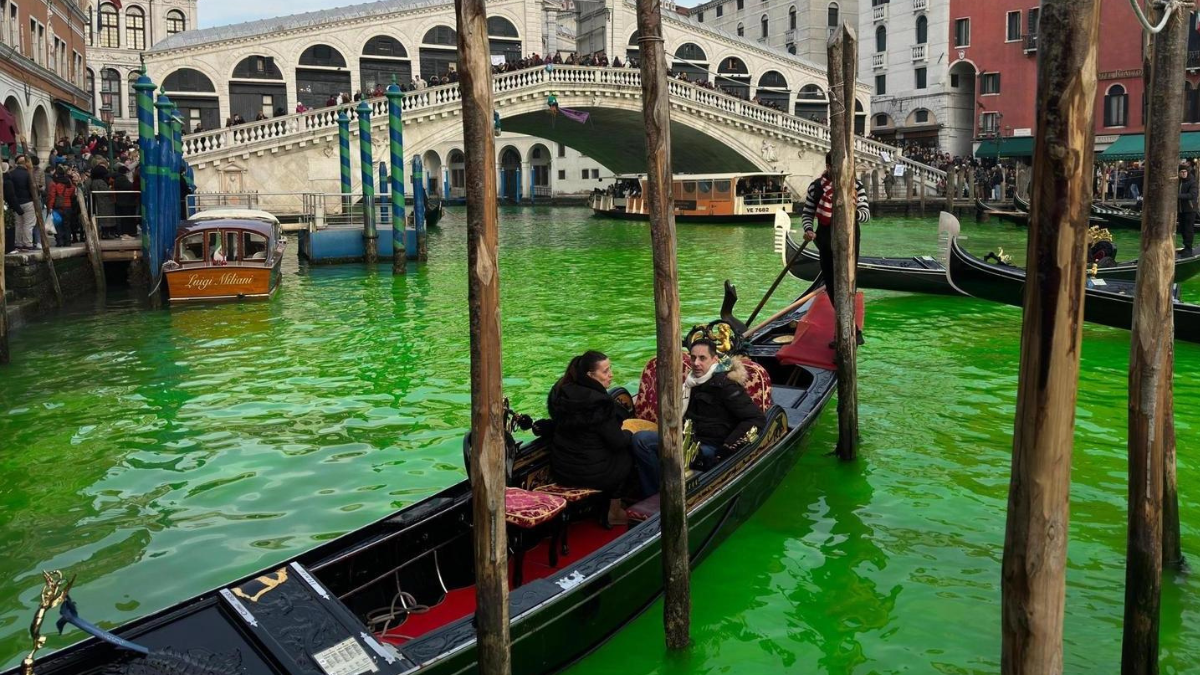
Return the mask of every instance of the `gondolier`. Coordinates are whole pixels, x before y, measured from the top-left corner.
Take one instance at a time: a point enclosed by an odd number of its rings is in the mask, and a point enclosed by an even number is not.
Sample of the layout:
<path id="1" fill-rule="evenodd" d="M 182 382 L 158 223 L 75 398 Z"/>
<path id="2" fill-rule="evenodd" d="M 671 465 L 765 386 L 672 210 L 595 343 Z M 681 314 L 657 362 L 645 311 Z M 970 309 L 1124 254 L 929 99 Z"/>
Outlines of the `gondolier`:
<path id="1" fill-rule="evenodd" d="M 1179 177 L 1180 181 L 1178 197 L 1178 228 L 1183 240 L 1183 248 L 1182 255 L 1187 256 L 1192 255 L 1197 206 L 1198 189 L 1195 177 L 1191 176 L 1187 164 L 1182 164 L 1179 169 Z"/>
<path id="2" fill-rule="evenodd" d="M 820 256 L 821 269 L 827 292 L 833 301 L 834 295 L 834 271 L 832 237 L 832 225 L 835 194 L 834 185 L 831 174 L 831 153 L 826 153 L 825 160 L 826 168 L 823 174 L 809 185 L 801 217 L 805 241 L 815 240 Z M 853 261 L 856 266 L 858 262 L 859 246 L 861 235 L 859 224 L 870 220 L 870 208 L 866 192 L 862 183 L 856 179 L 855 183 L 857 219 L 855 224 Z M 862 344 L 862 334 L 858 332 L 858 342 Z M 814 231 L 814 217 L 819 225 Z"/>

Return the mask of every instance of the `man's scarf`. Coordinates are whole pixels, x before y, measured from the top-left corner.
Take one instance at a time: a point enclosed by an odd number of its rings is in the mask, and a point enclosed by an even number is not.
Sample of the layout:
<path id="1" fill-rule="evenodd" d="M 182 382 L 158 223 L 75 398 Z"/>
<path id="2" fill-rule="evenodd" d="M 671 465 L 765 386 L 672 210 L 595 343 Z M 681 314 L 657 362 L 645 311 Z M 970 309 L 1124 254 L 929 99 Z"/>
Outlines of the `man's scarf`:
<path id="1" fill-rule="evenodd" d="M 714 374 L 727 370 L 722 361 L 717 360 L 704 375 L 696 377 L 690 369 L 683 385 L 682 398 L 681 415 L 686 414 L 690 401 L 692 389 L 709 381 Z"/>
<path id="2" fill-rule="evenodd" d="M 833 182 L 829 176 L 828 171 L 820 177 L 819 187 L 821 191 L 821 197 L 816 209 L 816 214 L 818 222 L 821 226 L 830 226 L 832 222 L 833 212 L 834 186 Z"/>

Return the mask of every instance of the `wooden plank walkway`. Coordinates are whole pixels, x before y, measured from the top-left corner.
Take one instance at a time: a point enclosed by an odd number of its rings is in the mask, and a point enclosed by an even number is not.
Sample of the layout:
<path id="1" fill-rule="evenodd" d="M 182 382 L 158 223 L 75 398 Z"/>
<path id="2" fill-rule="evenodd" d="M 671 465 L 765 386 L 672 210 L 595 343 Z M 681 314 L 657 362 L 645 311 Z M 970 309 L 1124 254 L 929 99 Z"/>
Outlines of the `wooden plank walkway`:
<path id="1" fill-rule="evenodd" d="M 140 237 L 139 238 L 113 239 L 101 240 L 102 259 L 106 262 L 115 261 L 129 261 L 140 259 L 142 253 Z M 41 249 L 31 251 L 15 251 L 5 255 L 5 265 L 17 265 L 26 264 L 31 261 L 42 261 L 44 255 Z M 51 257 L 55 260 L 76 257 L 87 257 L 87 251 L 83 243 L 62 247 L 51 248 Z"/>

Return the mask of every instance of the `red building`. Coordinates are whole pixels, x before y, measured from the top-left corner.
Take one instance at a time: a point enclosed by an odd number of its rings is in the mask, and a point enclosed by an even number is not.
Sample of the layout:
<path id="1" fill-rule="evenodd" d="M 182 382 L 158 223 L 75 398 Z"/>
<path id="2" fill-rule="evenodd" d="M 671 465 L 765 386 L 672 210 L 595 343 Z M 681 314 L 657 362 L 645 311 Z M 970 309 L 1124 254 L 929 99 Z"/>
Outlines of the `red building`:
<path id="1" fill-rule="evenodd" d="M 1038 26 L 1038 4 L 1032 0 L 951 0 L 948 43 L 951 64 L 948 85 L 958 113 L 973 116 L 977 154 L 985 157 L 997 152 L 1002 156 L 1031 156 L 1036 113 Z M 1102 151 L 1122 136 L 1142 134 L 1146 123 L 1142 60 L 1143 32 L 1127 0 L 1102 0 L 1098 58 L 1098 80 L 1095 107 L 1096 148 Z M 1196 17 L 1193 12 L 1190 31 L 1184 131 L 1200 131 L 1200 35 L 1195 31 Z"/>

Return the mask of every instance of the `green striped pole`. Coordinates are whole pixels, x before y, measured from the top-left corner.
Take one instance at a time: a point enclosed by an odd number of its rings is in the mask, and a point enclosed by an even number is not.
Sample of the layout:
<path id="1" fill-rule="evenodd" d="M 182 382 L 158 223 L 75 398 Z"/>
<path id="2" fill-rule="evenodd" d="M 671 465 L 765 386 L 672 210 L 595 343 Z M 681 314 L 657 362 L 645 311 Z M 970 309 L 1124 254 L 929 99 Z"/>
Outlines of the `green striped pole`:
<path id="1" fill-rule="evenodd" d="M 351 202 L 352 184 L 349 126 L 350 120 L 344 110 L 338 115 L 339 139 L 340 174 L 340 185 L 342 197 L 342 212 L 344 217 L 349 215 Z"/>
<path id="2" fill-rule="evenodd" d="M 151 247 L 157 252 L 151 257 L 152 264 L 161 254 L 163 241 L 173 237 L 177 222 L 171 215 L 170 202 L 170 155 L 173 149 L 173 142 L 171 136 L 171 110 L 173 105 L 161 89 L 155 104 L 157 111 L 157 133 L 155 145 L 155 163 L 159 169 L 155 177 L 157 185 L 155 192 L 155 217 L 157 221 L 157 230 L 152 238 Z M 160 270 L 155 269 L 151 271 L 156 286 L 159 280 Z M 157 264 L 161 266 L 163 260 L 158 260 Z"/>
<path id="3" fill-rule="evenodd" d="M 376 263 L 378 258 L 377 235 L 375 224 L 375 196 L 370 121 L 371 107 L 366 100 L 362 100 L 356 110 L 358 116 L 359 130 L 361 174 L 364 214 L 364 244 L 366 263 Z"/>
<path id="4" fill-rule="evenodd" d="M 141 67 L 141 74 L 133 86 L 136 92 L 136 100 L 138 124 L 139 166 L 141 177 L 141 215 L 142 229 L 141 234 L 143 259 L 150 260 L 150 248 L 154 235 L 161 226 L 155 208 L 157 196 L 157 177 L 159 172 L 154 151 L 155 136 L 155 125 L 153 92 L 156 85 L 147 77 L 144 62 Z"/>
<path id="5" fill-rule="evenodd" d="M 172 144 L 173 144 L 171 173 L 172 179 L 171 189 L 172 201 L 171 206 L 176 216 L 172 218 L 172 222 L 186 219 L 186 209 L 183 205 L 184 194 L 183 194 L 181 177 L 182 169 L 182 130 L 183 124 L 181 115 L 178 110 L 177 106 L 173 104 L 172 108 L 171 127 Z"/>
<path id="6" fill-rule="evenodd" d="M 393 83 L 386 88 L 386 94 L 389 104 L 390 159 L 391 166 L 390 179 L 390 194 L 393 253 L 393 274 L 404 274 L 406 270 L 407 255 L 406 248 L 405 196 L 404 191 L 403 129 L 402 110 L 403 94 L 393 77 Z"/>

